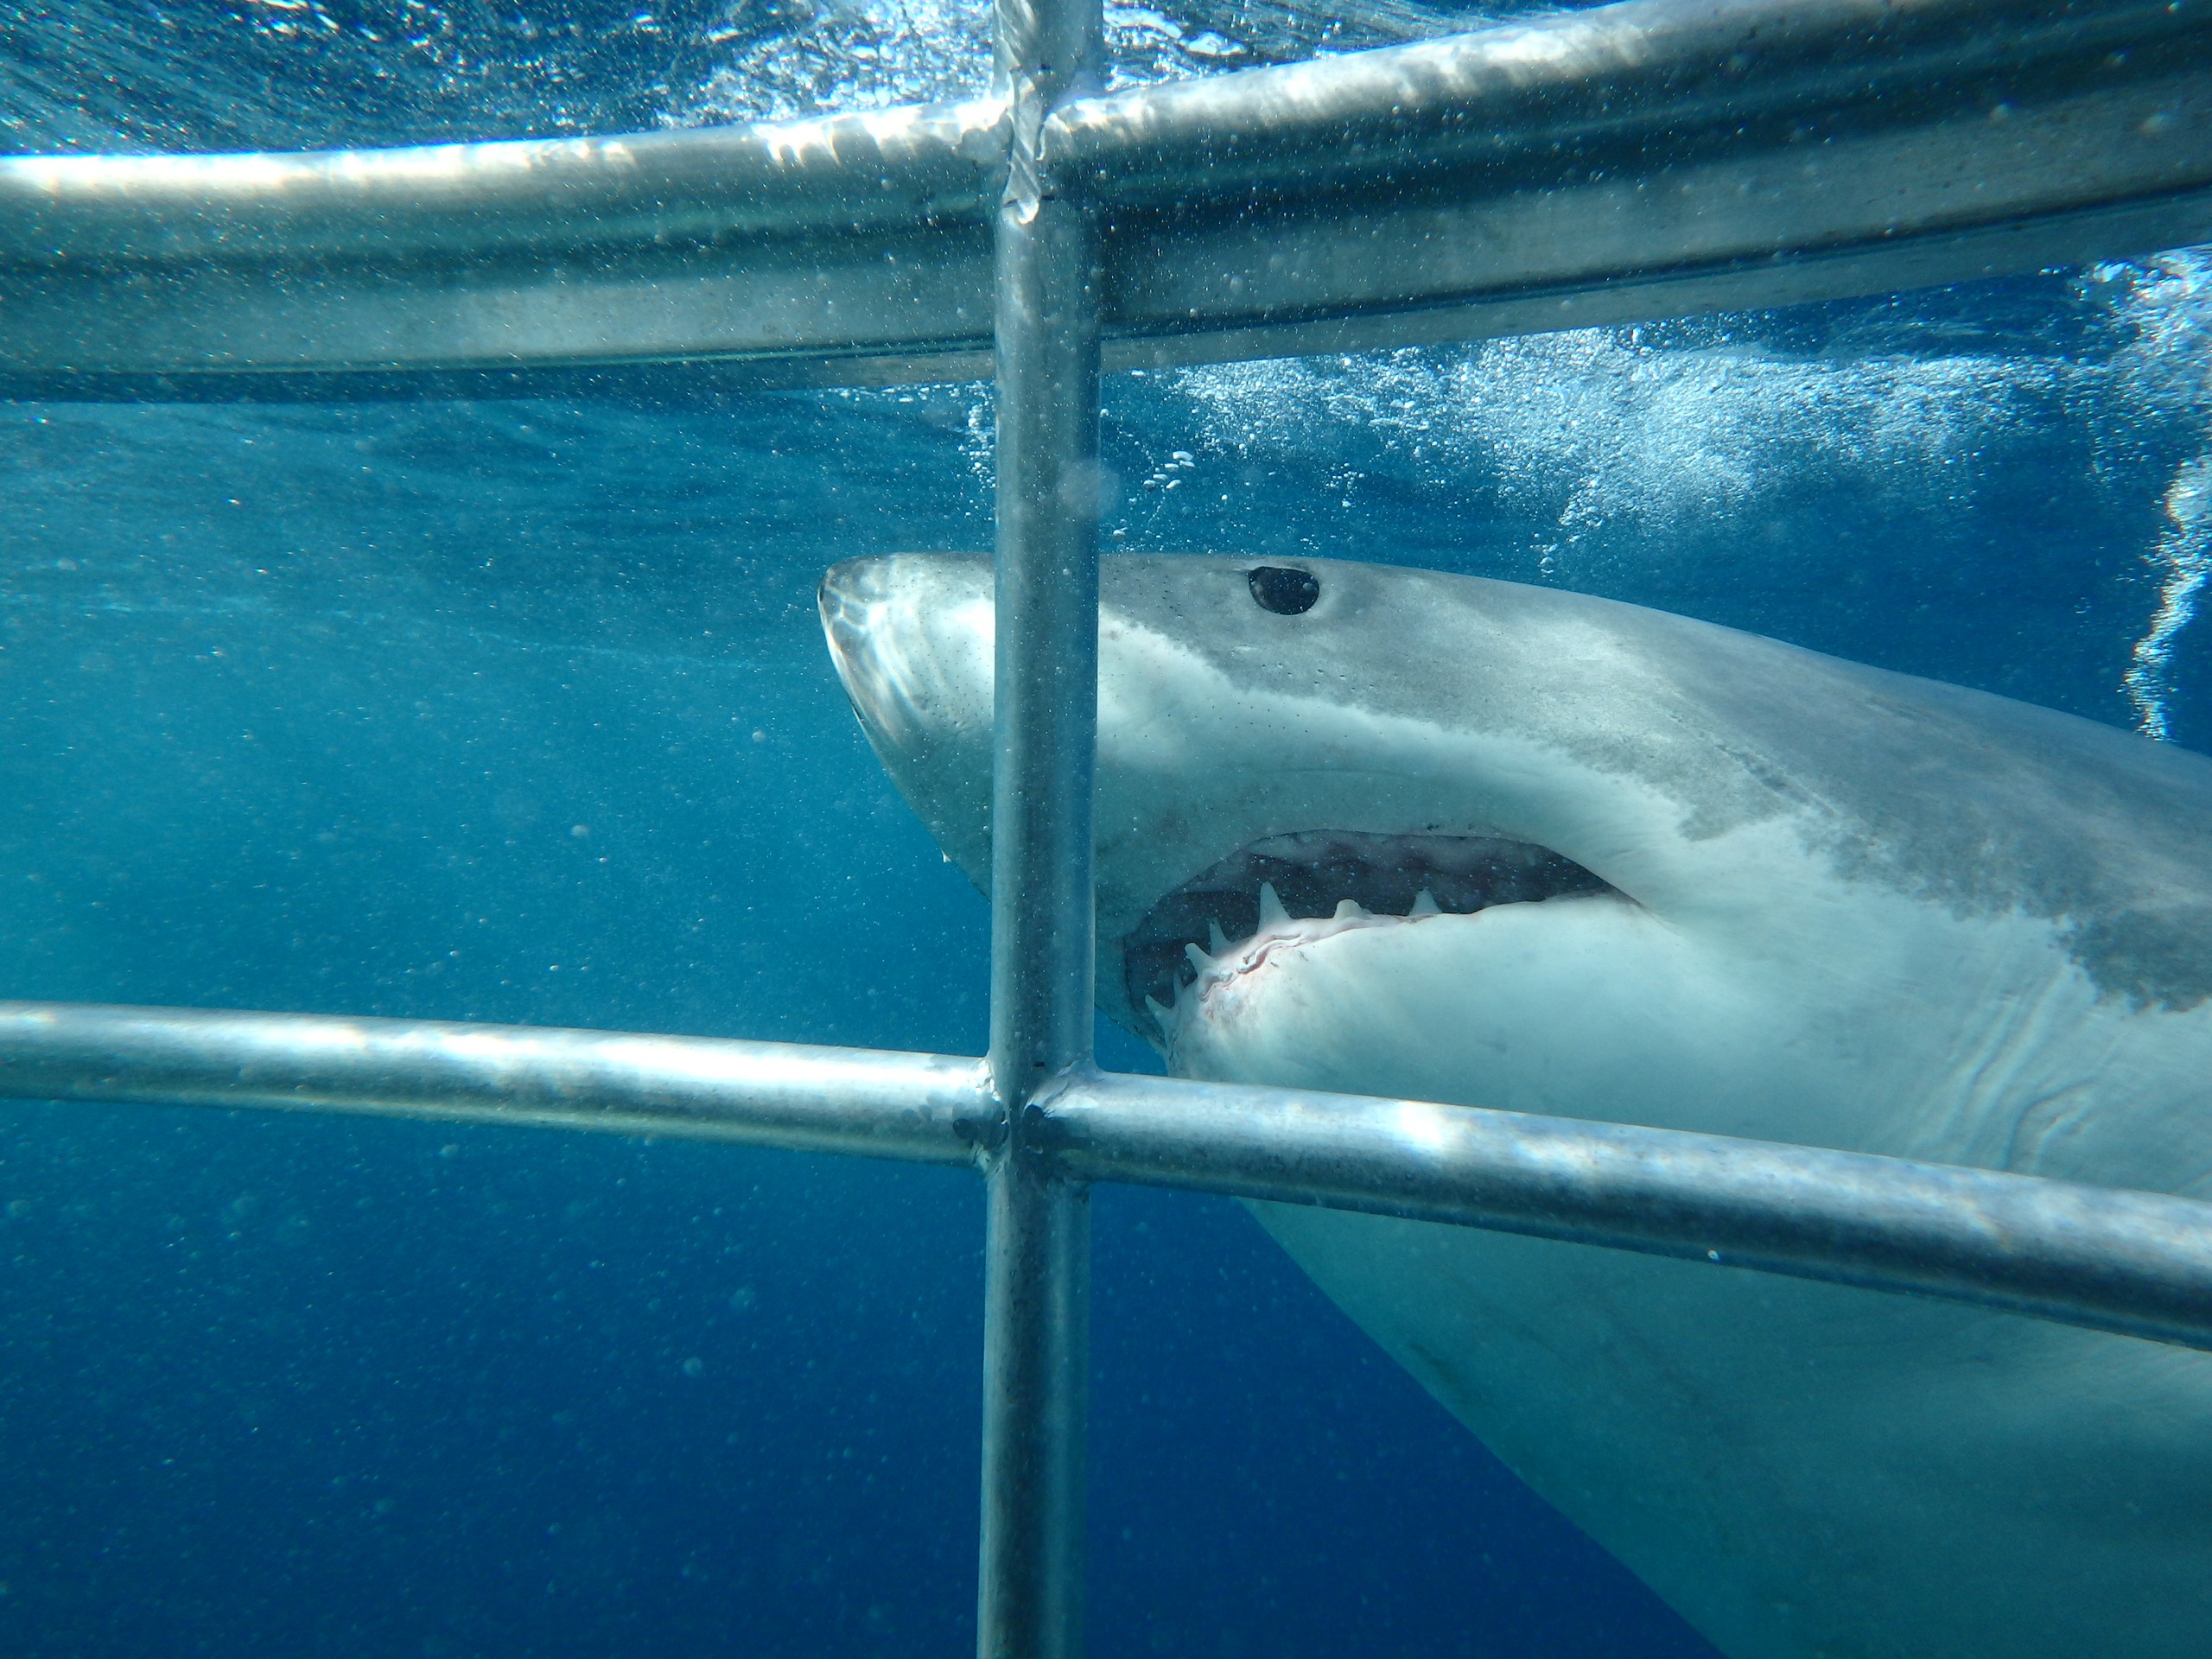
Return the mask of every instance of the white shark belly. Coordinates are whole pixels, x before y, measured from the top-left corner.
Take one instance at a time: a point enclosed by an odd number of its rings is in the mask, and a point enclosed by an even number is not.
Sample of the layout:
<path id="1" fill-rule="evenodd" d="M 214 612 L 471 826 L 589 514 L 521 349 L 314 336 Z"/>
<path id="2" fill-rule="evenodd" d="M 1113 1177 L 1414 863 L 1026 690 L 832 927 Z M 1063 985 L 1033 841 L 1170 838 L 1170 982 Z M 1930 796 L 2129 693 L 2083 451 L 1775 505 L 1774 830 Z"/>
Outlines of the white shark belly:
<path id="1" fill-rule="evenodd" d="M 2212 1375 L 2200 1356 L 1978 1312 L 1563 1244 L 1268 1204 L 1260 1219 L 1325 1289 L 1514 1470 L 1737 1659 L 2202 1659 L 2212 1612 Z"/>
<path id="2" fill-rule="evenodd" d="M 1580 1247 L 1290 1206 L 1255 1205 L 1263 1223 L 1344 1308 L 1524 1478 L 1737 1659 L 2202 1659 L 2212 1635 L 2212 1356 L 1956 1306 Z M 1917 938 L 1890 917 L 1853 936 L 1920 971 L 1897 975 L 1840 934 L 1826 994 L 1702 959 L 1695 941 L 1619 900 L 1585 898 L 1350 932 L 1274 958 L 1184 1032 L 1177 1065 L 1188 1074 L 1593 1116 L 1963 1161 L 2170 1190 L 2198 1183 L 2208 1148 L 2187 1083 L 2206 1074 L 2205 1020 L 2116 1007 L 2042 944 L 2044 925 L 1929 919 Z M 1954 935 L 1955 997 L 1929 995 L 1929 962 Z"/>

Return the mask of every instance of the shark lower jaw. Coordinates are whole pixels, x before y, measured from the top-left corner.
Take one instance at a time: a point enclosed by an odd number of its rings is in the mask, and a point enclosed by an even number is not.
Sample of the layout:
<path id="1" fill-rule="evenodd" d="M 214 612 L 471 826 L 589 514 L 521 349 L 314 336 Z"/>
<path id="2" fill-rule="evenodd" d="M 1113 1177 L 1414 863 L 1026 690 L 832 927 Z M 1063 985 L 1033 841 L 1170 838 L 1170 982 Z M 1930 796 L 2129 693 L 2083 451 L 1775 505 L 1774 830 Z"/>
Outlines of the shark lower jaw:
<path id="1" fill-rule="evenodd" d="M 1459 924 L 1485 910 L 1577 894 L 1619 894 L 1609 883 L 1569 859 L 1541 846 L 1493 837 L 1313 830 L 1268 837 L 1246 845 L 1157 901 L 1122 942 L 1124 991 L 1129 1008 L 1149 1015 L 1151 1038 L 1172 1058 L 1184 1035 L 1218 998 L 1294 952 L 1353 930 Z"/>

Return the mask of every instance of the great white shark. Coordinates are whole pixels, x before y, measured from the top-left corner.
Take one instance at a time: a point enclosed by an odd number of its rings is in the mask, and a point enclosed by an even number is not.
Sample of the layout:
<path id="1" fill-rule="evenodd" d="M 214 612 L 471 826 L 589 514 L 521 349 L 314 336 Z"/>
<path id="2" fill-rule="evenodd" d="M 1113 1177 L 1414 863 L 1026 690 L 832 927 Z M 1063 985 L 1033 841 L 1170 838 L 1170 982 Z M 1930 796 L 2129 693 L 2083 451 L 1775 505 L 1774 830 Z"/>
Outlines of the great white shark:
<path id="1" fill-rule="evenodd" d="M 1102 574 L 1096 832 L 1099 1001 L 1187 1076 L 1417 1098 L 1793 1141 L 2212 1198 L 2212 761 L 2084 720 L 1593 596 L 1366 563 L 1113 556 Z M 1553 1242 L 1308 1208 L 1256 1205 L 1262 1223 L 1340 1305 L 1515 1470 L 1735 1659 L 2200 1659 L 2212 1653 L 2212 1355 L 1962 1306 Z M 875 750 L 949 855 L 981 883 L 988 869 L 993 601 L 987 559 L 899 555 L 840 564 L 820 595 L 836 664 Z"/>

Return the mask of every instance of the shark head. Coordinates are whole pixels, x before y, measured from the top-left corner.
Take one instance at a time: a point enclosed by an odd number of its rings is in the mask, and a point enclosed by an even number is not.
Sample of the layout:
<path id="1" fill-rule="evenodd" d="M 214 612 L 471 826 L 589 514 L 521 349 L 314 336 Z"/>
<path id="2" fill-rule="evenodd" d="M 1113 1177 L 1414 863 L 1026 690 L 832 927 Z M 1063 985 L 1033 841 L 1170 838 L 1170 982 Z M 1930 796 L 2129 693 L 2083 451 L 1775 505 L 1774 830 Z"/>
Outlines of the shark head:
<path id="1" fill-rule="evenodd" d="M 2212 762 L 2092 722 L 1591 596 L 1366 563 L 1122 556 L 1103 567 L 1096 819 L 1099 1001 L 1185 1075 L 1421 1098 L 1825 1145 L 2212 1195 Z M 2202 1357 L 1954 1307 L 1423 1224 L 1268 1205 L 1261 1219 L 1343 1306 L 1528 1479 L 1738 1659 L 1911 1652 L 1955 1659 L 2120 1650 L 2177 1659 L 2202 1651 L 2212 1546 L 2212 1366 Z M 823 584 L 823 613 L 840 673 L 877 753 L 949 855 L 981 884 L 988 868 L 993 610 L 988 560 L 903 555 L 841 564 Z"/>
<path id="2" fill-rule="evenodd" d="M 1953 1156 L 1987 1151 L 1966 1123 L 1820 1114 L 1801 1098 L 1788 1125 L 1769 1110 L 1777 1045 L 1823 1047 L 1862 1091 L 1917 1066 L 1916 1110 L 1999 989 L 2015 996 L 2063 984 L 2069 1013 L 2193 1009 L 2212 992 L 2212 906 L 2198 859 L 2212 768 L 2145 741 L 2023 704 L 1859 666 L 1688 619 L 1558 590 L 1357 563 L 1117 556 L 1102 572 L 1096 857 L 1100 1005 L 1188 1071 L 1745 1132 L 1927 1154 L 1948 1132 Z M 841 564 L 822 585 L 823 616 L 841 676 L 878 754 L 944 849 L 980 885 L 988 869 L 993 604 L 986 559 L 898 555 Z M 1910 1010 L 1887 1053 L 1852 1067 L 1853 1027 Z"/>

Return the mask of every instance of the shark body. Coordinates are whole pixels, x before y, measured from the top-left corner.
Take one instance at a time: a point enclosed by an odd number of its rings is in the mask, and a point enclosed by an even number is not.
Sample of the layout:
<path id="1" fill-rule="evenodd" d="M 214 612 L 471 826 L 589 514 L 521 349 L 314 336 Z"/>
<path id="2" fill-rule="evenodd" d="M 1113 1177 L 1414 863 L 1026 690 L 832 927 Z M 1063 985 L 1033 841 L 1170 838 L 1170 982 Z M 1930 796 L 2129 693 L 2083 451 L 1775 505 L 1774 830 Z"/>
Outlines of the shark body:
<path id="1" fill-rule="evenodd" d="M 1680 617 L 1552 590 L 1358 563 L 1120 557 L 1103 572 L 1096 823 L 1100 1002 L 1190 1076 L 1396 1096 L 1800 1142 L 2212 1198 L 2212 762 L 2069 715 L 1854 664 Z M 1257 1205 L 1262 1222 L 1340 1305 L 1532 1485 L 1640 1575 L 1733 1659 L 2197 1659 L 2212 1649 L 2212 1356 L 1977 1310 L 1579 1246 L 1303 1208 Z M 988 868 L 992 612 L 987 559 L 906 555 L 840 565 L 823 582 L 823 613 L 841 674 L 876 751 L 950 856 L 980 880 Z"/>

